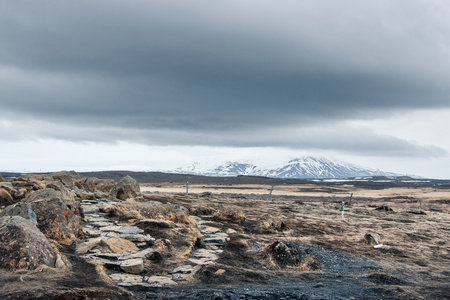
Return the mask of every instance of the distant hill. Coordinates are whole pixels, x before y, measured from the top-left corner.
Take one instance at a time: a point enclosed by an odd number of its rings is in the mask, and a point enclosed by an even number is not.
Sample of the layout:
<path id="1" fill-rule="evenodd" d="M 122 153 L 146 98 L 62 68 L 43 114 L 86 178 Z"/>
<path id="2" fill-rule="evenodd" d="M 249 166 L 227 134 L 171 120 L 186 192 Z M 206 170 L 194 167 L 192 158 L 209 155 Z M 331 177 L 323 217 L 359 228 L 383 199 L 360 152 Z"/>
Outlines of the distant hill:
<path id="1" fill-rule="evenodd" d="M 232 177 L 242 175 L 289 179 L 313 179 L 336 178 L 345 178 L 375 176 L 402 176 L 398 174 L 365 168 L 348 163 L 335 160 L 331 160 L 321 157 L 304 156 L 304 157 L 293 159 L 284 164 L 275 167 L 270 169 L 261 168 L 250 163 L 234 162 L 228 162 L 224 164 L 208 168 L 203 167 L 200 163 L 194 163 L 188 166 L 174 170 L 173 173 L 187 174 L 191 174 L 207 176 Z"/>

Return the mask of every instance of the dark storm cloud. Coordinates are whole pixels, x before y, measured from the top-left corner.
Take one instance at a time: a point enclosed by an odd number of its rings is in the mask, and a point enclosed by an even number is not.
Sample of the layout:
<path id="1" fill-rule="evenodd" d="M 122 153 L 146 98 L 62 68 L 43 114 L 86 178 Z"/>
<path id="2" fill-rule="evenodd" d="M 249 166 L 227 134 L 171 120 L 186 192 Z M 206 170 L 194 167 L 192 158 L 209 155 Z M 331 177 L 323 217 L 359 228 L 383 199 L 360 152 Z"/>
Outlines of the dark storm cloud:
<path id="1" fill-rule="evenodd" d="M 9 0 L 0 11 L 0 91 L 2 95 L 0 104 L 4 117 L 15 119 L 40 120 L 73 128 L 60 138 L 77 141 L 84 128 L 90 128 L 87 140 L 122 138 L 152 144 L 206 144 L 230 146 L 257 145 L 265 146 L 272 145 L 299 147 L 309 143 L 293 143 L 287 138 L 258 140 L 256 136 L 264 129 L 283 137 L 277 130 L 338 122 L 343 120 L 373 118 L 404 110 L 450 107 L 449 95 L 450 77 L 448 4 L 438 1 L 431 4 L 421 1 L 394 4 L 389 1 L 381 1 L 371 5 L 357 1 L 343 1 L 338 5 L 331 1 L 288 1 L 277 4 L 265 1 L 230 1 L 225 3 L 165 1 L 79 1 L 72 3 L 53 1 L 26 2 Z M 417 153 L 429 151 L 401 140 L 376 139 L 385 146 L 384 152 Z M 323 141 L 310 143 L 325 148 L 343 148 L 333 139 L 323 136 Z M 53 137 L 48 130 L 35 130 L 43 137 Z M 348 148 L 358 149 L 362 147 L 348 143 Z"/>

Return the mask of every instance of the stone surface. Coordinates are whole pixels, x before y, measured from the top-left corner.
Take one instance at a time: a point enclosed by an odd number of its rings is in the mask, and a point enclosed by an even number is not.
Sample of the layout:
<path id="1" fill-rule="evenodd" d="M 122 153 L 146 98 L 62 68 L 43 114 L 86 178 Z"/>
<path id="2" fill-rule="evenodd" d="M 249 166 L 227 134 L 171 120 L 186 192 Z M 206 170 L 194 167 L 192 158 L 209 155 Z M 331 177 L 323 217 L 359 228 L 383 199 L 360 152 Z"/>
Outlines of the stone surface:
<path id="1" fill-rule="evenodd" d="M 122 253 L 135 252 L 139 251 L 139 248 L 135 246 L 135 244 L 125 239 L 123 239 L 119 237 L 112 237 L 107 239 L 103 239 L 102 243 L 103 243 L 109 248 L 111 252 L 116 253 Z"/>
<path id="2" fill-rule="evenodd" d="M 0 217 L 7 216 L 18 216 L 22 217 L 31 221 L 36 225 L 37 225 L 37 220 L 35 212 L 32 210 L 31 206 L 27 203 L 23 203 L 19 202 L 19 203 L 14 204 L 7 207 L 0 213 Z"/>
<path id="3" fill-rule="evenodd" d="M 53 189 L 45 188 L 31 193 L 25 201 L 30 204 L 37 217 L 38 225 L 39 229 L 48 237 L 54 239 L 65 239 L 74 237 L 77 233 L 80 227 L 80 220 L 74 213 L 71 208 L 66 205 L 65 201 L 72 201 L 69 199 L 64 199 L 62 193 Z"/>
<path id="4" fill-rule="evenodd" d="M 121 261 L 120 267 L 123 271 L 132 274 L 139 274 L 143 272 L 144 270 L 143 259 L 141 258 L 136 258 L 132 259 L 129 259 L 122 262 Z"/>
<path id="5" fill-rule="evenodd" d="M 84 214 L 94 214 L 98 212 L 99 212 L 100 209 L 97 206 L 93 205 L 82 205 L 81 208 Z"/>
<path id="6" fill-rule="evenodd" d="M 147 279 L 144 279 L 147 283 L 152 284 L 160 285 L 163 287 L 167 287 L 179 285 L 177 283 L 168 277 L 166 276 L 152 276 Z"/>
<path id="7" fill-rule="evenodd" d="M 51 267 L 55 267 L 57 255 L 49 240 L 43 235 L 32 221 L 23 218 L 19 216 L 5 217 L 0 218 L 0 267 L 10 270 L 21 269 L 34 269 L 43 264 Z"/>
<path id="8" fill-rule="evenodd" d="M 202 227 L 199 228 L 202 234 L 210 234 L 220 232 L 221 230 L 220 228 L 212 227 L 205 226 L 205 227 L 202 228 Z"/>
<path id="9" fill-rule="evenodd" d="M 213 261 L 211 259 L 207 258 L 196 259 L 194 258 L 189 258 L 187 261 L 190 263 L 197 265 L 203 266 L 205 265 L 209 265 L 213 264 Z"/>

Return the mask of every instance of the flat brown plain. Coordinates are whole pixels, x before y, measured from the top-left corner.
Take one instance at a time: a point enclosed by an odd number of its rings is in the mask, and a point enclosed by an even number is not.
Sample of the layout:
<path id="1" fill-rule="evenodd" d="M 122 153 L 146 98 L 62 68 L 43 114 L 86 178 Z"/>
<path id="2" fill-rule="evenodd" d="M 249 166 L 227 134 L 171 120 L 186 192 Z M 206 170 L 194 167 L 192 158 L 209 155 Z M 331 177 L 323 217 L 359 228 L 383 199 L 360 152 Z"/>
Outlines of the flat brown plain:
<path id="1" fill-rule="evenodd" d="M 219 264 L 211 268 L 207 276 L 198 278 L 203 282 L 229 284 L 265 282 L 287 278 L 304 284 L 318 273 L 324 276 L 313 281 L 316 295 L 320 295 L 320 289 L 333 289 L 330 279 L 347 282 L 357 279 L 358 284 L 379 293 L 380 297 L 387 298 L 424 299 L 440 299 L 449 298 L 450 266 L 450 189 L 396 187 L 383 189 L 364 189 L 346 185 L 318 185 L 312 184 L 275 186 L 270 200 L 267 199 L 271 185 L 240 185 L 196 184 L 189 185 L 189 195 L 185 196 L 186 186 L 182 184 L 159 183 L 155 184 L 144 183 L 140 185 L 142 191 L 158 200 L 182 205 L 194 212 L 206 207 L 218 211 L 227 209 L 245 215 L 245 221 L 198 213 L 203 219 L 211 221 L 211 226 L 235 230 Z M 276 241 L 294 240 L 302 244 L 365 257 L 379 265 L 381 269 L 367 270 L 361 273 L 342 272 L 336 278 L 329 274 L 325 276 L 326 270 L 316 273 L 293 268 L 281 270 L 271 270 L 258 255 L 258 251 Z M 384 242 L 382 248 L 375 248 L 364 241 L 365 233 L 378 233 Z M 366 297 L 341 287 L 342 292 L 336 287 L 336 297 L 352 297 L 357 299 Z M 348 199 L 352 192 L 353 196 L 352 204 L 345 207 L 345 216 L 341 217 L 339 201 Z M 394 211 L 380 211 L 375 209 L 380 206 L 390 206 Z M 425 214 L 410 213 L 419 211 L 420 201 Z M 221 275 L 214 275 L 217 270 L 227 270 Z M 284 228 L 280 227 L 282 221 Z"/>

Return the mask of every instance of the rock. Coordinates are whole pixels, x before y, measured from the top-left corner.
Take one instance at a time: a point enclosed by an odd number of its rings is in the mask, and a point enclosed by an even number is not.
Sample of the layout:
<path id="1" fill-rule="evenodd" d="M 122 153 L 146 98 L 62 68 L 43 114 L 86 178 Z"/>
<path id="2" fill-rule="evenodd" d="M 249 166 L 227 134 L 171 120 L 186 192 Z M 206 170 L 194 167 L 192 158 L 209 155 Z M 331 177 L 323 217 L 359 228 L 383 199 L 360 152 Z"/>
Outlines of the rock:
<path id="1" fill-rule="evenodd" d="M 80 188 L 76 194 L 79 198 L 86 200 L 95 200 L 96 198 L 95 194 L 93 192 L 89 192 L 81 189 Z"/>
<path id="2" fill-rule="evenodd" d="M 67 186 L 71 188 L 73 188 L 78 180 L 80 180 L 84 177 L 82 175 L 77 173 L 74 171 L 60 171 L 62 172 L 57 172 L 53 173 L 50 175 L 52 179 L 53 180 L 57 180 L 61 182 L 62 184 Z"/>
<path id="3" fill-rule="evenodd" d="M 227 271 L 223 269 L 220 269 L 218 270 L 213 274 L 217 275 L 221 275 Z"/>
<path id="4" fill-rule="evenodd" d="M 206 227 L 201 228 L 200 230 L 202 234 L 209 234 L 216 233 L 222 230 L 220 228 L 212 227 L 204 226 Z"/>
<path id="5" fill-rule="evenodd" d="M 156 240 L 148 234 L 145 235 L 143 234 L 118 234 L 119 237 L 122 238 L 126 239 L 133 242 L 152 242 Z"/>
<path id="6" fill-rule="evenodd" d="M 177 274 L 177 273 L 193 275 L 197 273 L 201 268 L 201 266 L 197 265 L 196 266 L 188 265 L 183 265 L 181 266 L 176 268 L 170 273 L 173 274 Z"/>
<path id="7" fill-rule="evenodd" d="M 382 211 L 388 211 L 393 212 L 393 209 L 391 207 L 387 206 L 384 205 L 384 206 L 377 207 L 375 210 Z"/>
<path id="8" fill-rule="evenodd" d="M 133 259 L 137 258 L 146 259 L 150 252 L 147 250 L 143 250 L 132 254 L 126 255 L 120 257 L 119 260 L 124 260 Z"/>
<path id="9" fill-rule="evenodd" d="M 50 267 L 55 267 L 57 255 L 51 244 L 43 234 L 39 230 L 33 222 L 19 216 L 14 216 L 10 217 L 6 216 L 0 219 L 0 267 L 10 270 L 21 269 L 35 269 L 40 265 L 44 264 Z"/>
<path id="10" fill-rule="evenodd" d="M 84 214 L 93 214 L 98 213 L 100 209 L 97 206 L 93 205 L 81 205 L 81 208 Z"/>
<path id="11" fill-rule="evenodd" d="M 142 276 L 126 274 L 115 273 L 117 274 L 112 274 L 111 273 L 110 278 L 117 283 L 118 282 L 139 283 L 143 283 L 144 281 L 144 277 Z"/>
<path id="12" fill-rule="evenodd" d="M 228 234 L 232 234 L 237 233 L 237 231 L 233 229 L 229 228 L 224 231 Z"/>
<path id="13" fill-rule="evenodd" d="M 364 238 L 365 238 L 366 243 L 370 245 L 378 245 L 382 244 L 382 241 L 380 235 L 376 233 L 366 233 Z"/>
<path id="14" fill-rule="evenodd" d="M 122 253 L 135 252 L 139 251 L 139 248 L 135 246 L 136 245 L 132 242 L 118 237 L 110 237 L 112 238 L 105 239 L 102 241 L 110 250 L 110 252 L 117 253 Z"/>
<path id="15" fill-rule="evenodd" d="M 21 202 L 14 204 L 7 207 L 0 213 L 0 217 L 9 216 L 18 216 L 22 217 L 31 221 L 36 225 L 38 224 L 35 212 L 32 210 L 31 206 L 27 203 L 19 203 Z"/>
<path id="16" fill-rule="evenodd" d="M 130 259 L 123 261 L 120 265 L 120 267 L 124 272 L 132 274 L 139 274 L 143 272 L 144 270 L 143 259 L 141 258 L 133 258 L 135 259 Z"/>
<path id="17" fill-rule="evenodd" d="M 141 221 L 140 221 L 135 225 L 141 228 L 145 228 L 147 227 L 154 228 L 175 228 L 176 226 L 175 222 L 163 220 L 150 219 L 146 219 Z"/>
<path id="18" fill-rule="evenodd" d="M 120 254 L 133 252 L 137 252 L 140 250 L 135 245 L 135 244 L 127 240 L 115 236 L 110 238 L 102 237 L 92 238 L 84 242 L 77 244 L 76 251 L 81 254 L 85 254 L 89 251 L 98 250 L 102 253 L 109 253 Z"/>
<path id="19" fill-rule="evenodd" d="M 0 182 L 4 182 L 5 180 L 3 176 L 2 175 L 1 173 L 0 176 Z"/>
<path id="20" fill-rule="evenodd" d="M 4 188 L 0 188 L 0 206 L 7 206 L 15 203 L 13 198 L 9 192 Z"/>
<path id="21" fill-rule="evenodd" d="M 76 252 L 82 254 L 84 254 L 95 247 L 101 242 L 103 238 L 99 237 L 100 238 L 92 238 L 84 242 L 78 244 L 76 248 Z"/>
<path id="22" fill-rule="evenodd" d="M 114 188 L 112 192 L 112 193 L 117 199 L 124 200 L 138 196 L 140 193 L 140 188 L 139 184 L 136 180 L 131 177 L 127 175 L 118 182 Z"/>
<path id="23" fill-rule="evenodd" d="M 26 201 L 26 202 L 30 204 L 37 217 L 38 225 L 39 229 L 49 238 L 60 240 L 73 237 L 77 234 L 80 227 L 80 222 L 78 218 L 70 208 L 66 205 L 64 200 L 70 201 L 70 199 L 64 199 L 62 192 L 47 188 L 36 191 L 30 194 Z"/>
<path id="24" fill-rule="evenodd" d="M 212 260 L 216 260 L 218 259 L 218 255 L 216 253 L 217 250 L 198 249 L 192 253 L 192 257 L 199 259 L 202 258 L 207 258 Z"/>
<path id="25" fill-rule="evenodd" d="M 145 279 L 143 280 L 150 284 L 154 284 L 158 286 L 167 287 L 179 285 L 176 282 L 165 276 L 152 276 L 147 279 Z"/>
<path id="26" fill-rule="evenodd" d="M 213 264 L 213 260 L 209 258 L 200 258 L 202 259 L 189 258 L 187 261 L 193 264 L 201 266 L 208 265 L 209 265 Z"/>

